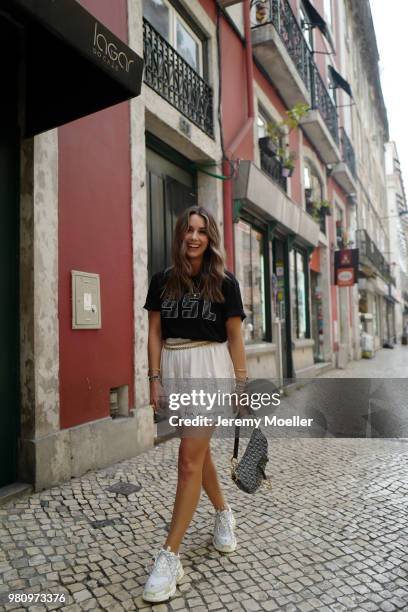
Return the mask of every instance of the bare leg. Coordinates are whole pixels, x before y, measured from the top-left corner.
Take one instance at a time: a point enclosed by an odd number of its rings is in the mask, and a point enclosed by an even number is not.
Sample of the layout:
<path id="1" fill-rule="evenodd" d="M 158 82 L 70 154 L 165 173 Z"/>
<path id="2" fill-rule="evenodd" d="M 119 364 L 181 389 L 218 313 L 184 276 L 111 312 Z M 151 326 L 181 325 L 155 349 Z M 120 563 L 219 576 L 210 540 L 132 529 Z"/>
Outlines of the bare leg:
<path id="1" fill-rule="evenodd" d="M 170 547 L 171 551 L 177 553 L 184 535 L 190 523 L 199 501 L 201 492 L 202 482 L 203 465 L 210 440 L 210 433 L 202 437 L 182 437 L 179 449 L 178 470 L 178 481 L 176 495 L 170 529 L 165 543 L 165 547 Z"/>
<path id="2" fill-rule="evenodd" d="M 206 493 L 216 510 L 221 510 L 226 508 L 225 500 L 220 486 L 216 469 L 212 459 L 210 446 L 208 446 L 207 452 L 205 457 L 202 474 L 202 485 Z"/>

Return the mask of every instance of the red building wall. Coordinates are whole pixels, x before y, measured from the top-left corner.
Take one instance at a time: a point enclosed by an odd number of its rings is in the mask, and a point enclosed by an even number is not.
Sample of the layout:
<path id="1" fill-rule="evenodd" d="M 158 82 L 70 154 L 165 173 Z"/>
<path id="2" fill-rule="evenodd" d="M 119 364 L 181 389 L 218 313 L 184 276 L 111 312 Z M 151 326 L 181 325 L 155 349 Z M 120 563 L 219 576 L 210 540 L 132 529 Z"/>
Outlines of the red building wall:
<path id="1" fill-rule="evenodd" d="M 216 4 L 214 0 L 199 0 L 200 5 L 202 6 L 209 16 L 215 23 L 216 20 Z"/>
<path id="2" fill-rule="evenodd" d="M 109 388 L 128 384 L 130 405 L 133 406 L 133 285 L 132 262 L 130 161 L 130 127 L 128 103 L 124 103 L 64 126 L 58 131 L 59 151 L 59 323 L 60 363 L 60 428 L 66 428 L 109 415 Z M 71 269 L 100 274 L 102 326 L 101 330 L 71 330 Z M 126 0 L 85 0 L 81 3 L 123 40 L 127 42 L 127 17 Z"/>
<path id="3" fill-rule="evenodd" d="M 248 116 L 247 76 L 246 72 L 245 49 L 240 38 L 223 17 L 221 21 L 221 31 L 220 35 L 222 60 L 222 115 L 224 139 L 226 150 L 233 141 L 246 121 Z M 253 130 L 249 130 L 234 153 L 234 158 L 253 160 Z"/>

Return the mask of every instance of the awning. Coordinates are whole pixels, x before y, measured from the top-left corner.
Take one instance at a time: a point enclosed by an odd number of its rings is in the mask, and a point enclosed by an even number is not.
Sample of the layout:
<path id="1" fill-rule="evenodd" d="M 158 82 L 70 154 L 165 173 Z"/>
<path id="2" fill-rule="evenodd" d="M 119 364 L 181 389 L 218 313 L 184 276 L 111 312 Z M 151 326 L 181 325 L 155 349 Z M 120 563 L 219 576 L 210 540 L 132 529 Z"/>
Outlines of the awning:
<path id="1" fill-rule="evenodd" d="M 352 99 L 352 92 L 351 87 L 349 83 L 330 65 L 329 66 L 329 71 L 330 77 L 335 87 L 339 87 L 342 88 Z"/>
<path id="2" fill-rule="evenodd" d="M 325 21 L 318 11 L 314 7 L 309 0 L 303 0 L 303 5 L 309 20 L 309 24 L 313 27 L 318 27 L 324 36 L 327 36 L 328 29 Z"/>
<path id="3" fill-rule="evenodd" d="M 16 51 L 22 53 L 24 76 L 23 109 L 24 118 L 23 136 L 31 136 L 129 99 L 140 94 L 144 60 L 87 11 L 75 0 L 3 0 L 0 11 L 3 15 L 11 17 L 21 30 L 21 41 L 16 40 Z"/>

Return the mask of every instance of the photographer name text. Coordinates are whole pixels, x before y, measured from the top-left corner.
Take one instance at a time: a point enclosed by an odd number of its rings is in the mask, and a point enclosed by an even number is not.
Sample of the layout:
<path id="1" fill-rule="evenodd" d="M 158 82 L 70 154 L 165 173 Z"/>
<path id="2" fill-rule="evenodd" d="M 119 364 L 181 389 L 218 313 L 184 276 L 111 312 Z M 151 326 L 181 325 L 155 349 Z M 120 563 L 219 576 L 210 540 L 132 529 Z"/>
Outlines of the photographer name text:
<path id="1" fill-rule="evenodd" d="M 209 416 L 204 416 L 200 415 L 190 418 L 181 418 L 176 415 L 169 417 L 169 424 L 172 426 L 200 427 L 207 426 L 227 427 L 236 426 L 248 426 L 258 428 L 263 424 L 263 426 L 284 427 L 311 427 L 314 418 L 305 418 L 297 415 L 287 418 L 280 418 L 275 415 L 255 418 L 229 418 L 218 416 L 217 420 Z"/>

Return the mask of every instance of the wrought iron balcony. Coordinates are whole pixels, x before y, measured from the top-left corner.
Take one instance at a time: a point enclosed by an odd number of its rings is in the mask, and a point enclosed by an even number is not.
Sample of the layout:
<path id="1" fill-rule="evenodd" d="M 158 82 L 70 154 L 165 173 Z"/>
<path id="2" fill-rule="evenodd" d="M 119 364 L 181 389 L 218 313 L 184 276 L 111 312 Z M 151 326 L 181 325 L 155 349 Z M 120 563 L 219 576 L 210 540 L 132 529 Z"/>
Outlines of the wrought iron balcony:
<path id="1" fill-rule="evenodd" d="M 324 83 L 316 65 L 312 61 L 311 68 L 311 85 L 312 109 L 318 109 L 331 135 L 336 144 L 339 144 L 339 134 L 337 110 L 335 105 L 332 100 Z"/>
<path id="2" fill-rule="evenodd" d="M 311 143 L 316 147 L 325 163 L 338 163 L 340 159 L 338 122 L 337 111 L 316 65 L 299 22 L 287 0 L 266 0 L 262 2 L 255 2 L 252 15 L 252 42 L 255 55 L 270 77 L 286 104 L 289 108 L 299 102 L 307 103 L 312 110 L 300 122 Z"/>
<path id="3" fill-rule="evenodd" d="M 361 257 L 366 257 L 378 272 L 383 276 L 386 281 L 396 285 L 395 277 L 392 277 L 390 264 L 386 261 L 383 255 L 375 243 L 370 237 L 366 230 L 362 229 L 356 231 L 357 241 L 358 248 L 359 248 Z"/>
<path id="4" fill-rule="evenodd" d="M 341 126 L 340 131 L 341 144 L 343 161 L 346 163 L 354 178 L 356 178 L 356 163 L 354 149 L 344 128 Z"/>
<path id="5" fill-rule="evenodd" d="M 323 234 L 326 234 L 326 214 L 322 212 L 316 213 L 316 209 L 315 209 L 313 201 L 306 197 L 306 211 L 313 219 L 319 226 L 320 230 Z"/>
<path id="6" fill-rule="evenodd" d="M 145 18 L 143 22 L 144 30 L 144 59 L 145 63 L 144 82 L 207 134 L 212 137 L 214 132 L 213 117 L 213 93 L 211 88 L 200 76 L 152 26 Z"/>
<path id="7" fill-rule="evenodd" d="M 286 0 L 270 0 L 261 6 L 262 12 L 259 17 L 259 20 L 255 17 L 252 22 L 253 29 L 269 24 L 273 25 L 308 91 L 310 91 L 310 68 L 313 61 L 311 52 L 308 47 L 302 30 L 288 1 Z"/>
<path id="8" fill-rule="evenodd" d="M 276 155 L 270 154 L 260 148 L 260 153 L 261 169 L 276 183 L 286 192 L 287 188 L 287 178 L 282 175 L 282 164 L 280 160 Z"/>

